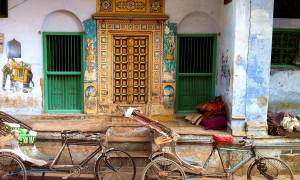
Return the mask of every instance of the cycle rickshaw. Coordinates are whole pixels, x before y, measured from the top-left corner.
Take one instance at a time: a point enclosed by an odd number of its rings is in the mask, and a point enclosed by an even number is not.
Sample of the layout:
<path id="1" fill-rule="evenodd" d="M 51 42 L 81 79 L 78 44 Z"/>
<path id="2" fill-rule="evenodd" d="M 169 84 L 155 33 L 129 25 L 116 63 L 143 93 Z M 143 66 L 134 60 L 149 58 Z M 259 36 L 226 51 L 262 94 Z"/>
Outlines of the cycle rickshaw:
<path id="1" fill-rule="evenodd" d="M 158 148 L 149 157 L 150 161 L 145 168 L 142 175 L 142 180 L 184 180 L 189 176 L 198 178 L 205 177 L 227 179 L 233 179 L 233 174 L 244 165 L 252 159 L 254 159 L 248 168 L 247 173 L 247 180 L 257 180 L 264 179 L 273 180 L 277 179 L 282 180 L 294 180 L 293 173 L 290 168 L 286 163 L 279 159 L 264 156 L 257 152 L 256 151 L 255 145 L 252 140 L 245 137 L 236 144 L 233 144 L 233 137 L 228 135 L 227 136 L 213 135 L 212 149 L 207 159 L 205 160 L 203 165 L 195 165 L 185 161 L 179 157 L 176 151 L 176 143 L 179 136 L 173 130 L 154 120 L 147 117 L 134 108 L 131 108 L 126 111 L 125 116 L 133 119 L 143 124 L 144 126 L 148 127 L 154 131 L 154 142 Z M 239 161 L 231 166 L 226 167 L 223 161 L 221 154 L 222 151 L 235 152 L 240 152 L 244 154 L 243 158 L 239 159 Z M 222 167 L 222 172 L 208 172 L 206 169 L 212 156 L 216 153 L 219 157 Z M 224 138 L 231 140 L 229 141 L 224 141 Z"/>
<path id="2" fill-rule="evenodd" d="M 80 176 L 82 171 L 88 170 L 89 163 L 93 158 L 97 158 L 94 165 L 94 173 L 95 179 L 102 180 L 134 180 L 136 172 L 136 168 L 135 163 L 129 154 L 123 151 L 112 148 L 107 148 L 105 144 L 105 136 L 99 133 L 93 134 L 89 134 L 78 131 L 72 131 L 66 130 L 61 132 L 62 146 L 55 157 L 51 157 L 42 153 L 34 146 L 35 140 L 36 132 L 32 131 L 32 128 L 13 117 L 3 112 L 0 112 L 0 180 L 28 180 L 27 176 L 36 173 L 42 173 L 41 179 L 43 178 L 47 172 L 61 172 L 68 173 L 68 175 L 62 178 L 66 179 L 70 177 L 75 178 Z M 79 163 L 74 163 L 74 158 L 70 150 L 70 146 L 77 146 L 75 145 L 86 146 L 93 146 L 95 150 Z M 62 165 L 58 163 L 64 151 L 67 151 L 71 161 L 71 163 Z"/>

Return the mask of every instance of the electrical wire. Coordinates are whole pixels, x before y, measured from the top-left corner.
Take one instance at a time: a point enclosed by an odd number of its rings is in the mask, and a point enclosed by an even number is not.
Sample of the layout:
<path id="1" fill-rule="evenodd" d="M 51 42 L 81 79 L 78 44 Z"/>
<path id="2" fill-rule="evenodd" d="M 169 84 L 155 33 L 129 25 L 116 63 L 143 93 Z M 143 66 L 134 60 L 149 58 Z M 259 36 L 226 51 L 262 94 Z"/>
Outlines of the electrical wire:
<path id="1" fill-rule="evenodd" d="M 9 11 L 23 4 L 27 1 L 29 0 L 23 0 L 22 2 L 18 3 L 17 4 L 13 6 L 8 9 Z"/>

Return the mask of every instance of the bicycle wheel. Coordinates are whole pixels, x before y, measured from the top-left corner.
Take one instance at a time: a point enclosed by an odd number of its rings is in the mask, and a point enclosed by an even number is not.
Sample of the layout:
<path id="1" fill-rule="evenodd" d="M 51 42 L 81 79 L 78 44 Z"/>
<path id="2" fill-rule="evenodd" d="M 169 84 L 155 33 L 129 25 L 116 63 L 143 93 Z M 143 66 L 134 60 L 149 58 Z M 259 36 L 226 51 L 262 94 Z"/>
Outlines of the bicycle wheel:
<path id="1" fill-rule="evenodd" d="M 0 179 L 3 180 L 27 180 L 27 175 L 25 167 L 23 163 L 16 157 L 11 155 L 7 155 L 1 154 L 0 157 Z"/>
<path id="2" fill-rule="evenodd" d="M 164 158 L 160 158 L 160 157 L 156 159 L 155 159 L 148 164 L 145 168 L 142 175 L 142 180 L 186 180 L 185 172 L 184 171 L 177 163 L 172 160 Z"/>
<path id="3" fill-rule="evenodd" d="M 136 168 L 135 163 L 131 156 L 127 153 L 120 150 L 112 149 L 107 152 L 101 156 L 101 158 L 97 160 L 95 167 L 95 177 L 99 180 L 134 180 L 136 172 Z"/>
<path id="4" fill-rule="evenodd" d="M 278 159 L 269 157 L 264 157 L 262 158 L 261 158 L 256 162 L 248 168 L 247 177 L 248 180 L 266 180 L 264 179 L 273 180 L 277 179 L 280 180 L 293 180 L 293 174 L 289 166 L 284 162 Z"/>

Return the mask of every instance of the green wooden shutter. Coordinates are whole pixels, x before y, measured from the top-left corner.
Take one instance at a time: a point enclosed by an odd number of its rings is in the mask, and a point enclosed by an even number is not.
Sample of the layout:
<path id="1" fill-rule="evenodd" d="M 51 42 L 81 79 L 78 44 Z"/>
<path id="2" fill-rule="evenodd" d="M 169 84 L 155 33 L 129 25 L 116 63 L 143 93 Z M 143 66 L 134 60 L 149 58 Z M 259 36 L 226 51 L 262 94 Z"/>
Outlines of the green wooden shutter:
<path id="1" fill-rule="evenodd" d="M 82 33 L 44 33 L 44 54 L 45 88 L 45 108 L 46 112 L 81 112 L 83 107 L 82 106 L 83 102 L 82 93 L 82 39 Z"/>
<path id="2" fill-rule="evenodd" d="M 177 74 L 176 81 L 177 90 L 176 97 L 176 109 L 177 113 L 182 114 L 189 113 L 195 111 L 195 107 L 197 104 L 205 102 L 212 99 L 215 94 L 215 70 L 216 48 L 216 35 L 179 35 L 178 40 Z"/>

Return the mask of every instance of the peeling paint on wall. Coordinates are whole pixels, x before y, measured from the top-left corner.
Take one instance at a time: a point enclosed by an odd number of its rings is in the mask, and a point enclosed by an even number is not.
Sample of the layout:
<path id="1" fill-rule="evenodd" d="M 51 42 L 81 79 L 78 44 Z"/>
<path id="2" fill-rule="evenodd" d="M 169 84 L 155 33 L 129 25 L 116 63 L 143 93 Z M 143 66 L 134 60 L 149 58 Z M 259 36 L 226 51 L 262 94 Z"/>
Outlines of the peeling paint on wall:
<path id="1" fill-rule="evenodd" d="M 246 116 L 247 120 L 249 124 L 258 123 L 265 123 L 267 118 L 267 106 L 269 94 L 270 63 L 271 61 L 272 31 L 273 15 L 273 1 L 265 0 L 251 0 L 251 12 L 249 42 L 249 51 L 247 67 L 247 75 Z M 261 129 L 253 127 L 256 131 L 265 131 L 265 129 Z"/>
<path id="2" fill-rule="evenodd" d="M 4 97 L 0 97 L 0 100 L 1 108 L 27 108 L 29 107 L 34 108 L 39 106 L 39 102 L 35 99 L 31 97 L 25 98 L 25 99 L 20 96 L 15 96 L 17 97 L 10 97 L 12 98 Z"/>
<path id="3" fill-rule="evenodd" d="M 230 63 L 229 58 L 228 48 L 225 53 L 224 51 L 222 54 L 221 63 L 221 79 L 224 83 L 226 90 L 226 92 L 229 92 L 230 83 L 231 77 L 232 75 L 230 66 L 229 61 Z"/>
<path id="4" fill-rule="evenodd" d="M 272 16 L 270 18 L 269 12 L 263 9 L 256 9 L 251 12 L 252 13 L 251 18 L 252 23 L 251 26 L 251 30 L 252 34 L 255 34 L 258 39 L 271 39 L 272 37 L 272 26 L 270 23 L 270 19 Z"/>
<path id="5" fill-rule="evenodd" d="M 269 110 L 278 112 L 281 111 L 289 112 L 293 113 L 297 115 L 300 115 L 300 89 L 299 91 L 300 83 L 300 72 L 298 68 L 296 67 L 297 68 L 287 69 L 272 69 L 271 73 L 270 82 L 270 93 Z"/>
<path id="6" fill-rule="evenodd" d="M 258 96 L 258 105 L 262 107 L 266 106 L 268 103 L 268 98 L 264 96 L 260 96 L 259 98 Z"/>

